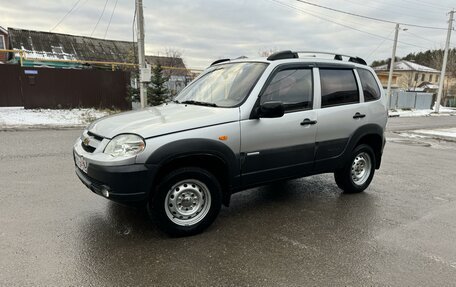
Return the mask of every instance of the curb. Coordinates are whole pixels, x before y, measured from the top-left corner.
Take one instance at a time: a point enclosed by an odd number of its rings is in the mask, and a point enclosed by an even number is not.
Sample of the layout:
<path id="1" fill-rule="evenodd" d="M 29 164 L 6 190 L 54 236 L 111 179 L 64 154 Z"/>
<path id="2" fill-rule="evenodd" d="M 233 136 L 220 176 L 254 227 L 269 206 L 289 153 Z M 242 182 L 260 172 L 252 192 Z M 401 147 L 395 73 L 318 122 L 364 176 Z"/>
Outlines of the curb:
<path id="1" fill-rule="evenodd" d="M 420 137 L 424 139 L 430 139 L 434 140 L 443 141 L 449 142 L 456 143 L 456 139 L 455 137 L 451 137 L 434 135 L 412 131 L 396 131 L 392 133 L 394 133 L 406 138 L 411 138 L 403 135 L 401 134 L 403 133 L 407 133 L 411 135 L 415 135 Z"/>
<path id="2" fill-rule="evenodd" d="M 67 126 L 51 125 L 19 125 L 15 126 L 0 126 L 0 132 L 3 131 L 25 131 L 44 130 L 72 130 L 83 129 L 88 125 L 71 125 Z"/>

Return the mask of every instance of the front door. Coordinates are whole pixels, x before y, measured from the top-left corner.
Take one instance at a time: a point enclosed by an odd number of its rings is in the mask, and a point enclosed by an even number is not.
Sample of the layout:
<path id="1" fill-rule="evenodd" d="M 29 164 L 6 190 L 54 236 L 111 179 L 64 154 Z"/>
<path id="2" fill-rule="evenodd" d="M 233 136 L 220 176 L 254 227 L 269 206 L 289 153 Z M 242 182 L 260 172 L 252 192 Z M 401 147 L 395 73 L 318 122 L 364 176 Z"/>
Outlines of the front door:
<path id="1" fill-rule="evenodd" d="M 279 118 L 268 118 L 252 119 L 241 121 L 241 161 L 242 183 L 244 187 L 268 182 L 282 178 L 298 177 L 307 173 L 313 168 L 317 114 L 313 107 L 314 99 L 313 84 L 313 68 L 285 67 L 275 70 L 266 83 L 260 97 L 259 104 L 272 101 L 281 101 L 285 107 L 285 114 Z"/>

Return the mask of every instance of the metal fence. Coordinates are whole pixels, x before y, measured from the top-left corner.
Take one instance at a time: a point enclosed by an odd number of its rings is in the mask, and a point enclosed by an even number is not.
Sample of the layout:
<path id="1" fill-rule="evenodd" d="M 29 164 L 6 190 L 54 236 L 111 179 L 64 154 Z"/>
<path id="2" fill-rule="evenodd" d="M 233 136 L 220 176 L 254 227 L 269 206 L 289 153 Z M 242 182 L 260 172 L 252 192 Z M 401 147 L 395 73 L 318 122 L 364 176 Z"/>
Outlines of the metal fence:
<path id="1" fill-rule="evenodd" d="M 131 105 L 127 99 L 127 86 L 130 80 L 130 73 L 122 71 L 88 70 L 64 69 L 42 68 L 27 68 L 16 65 L 2 64 L 0 68 L 0 106 L 23 106 L 27 108 L 114 108 L 124 110 L 131 109 Z"/>
<path id="2" fill-rule="evenodd" d="M 392 109 L 431 109 L 433 102 L 434 98 L 434 94 L 430 93 L 412 92 L 393 91 L 389 103 L 389 108 Z"/>
<path id="3" fill-rule="evenodd" d="M 447 107 L 456 107 L 456 97 L 452 97 L 454 98 L 448 98 L 446 104 Z"/>

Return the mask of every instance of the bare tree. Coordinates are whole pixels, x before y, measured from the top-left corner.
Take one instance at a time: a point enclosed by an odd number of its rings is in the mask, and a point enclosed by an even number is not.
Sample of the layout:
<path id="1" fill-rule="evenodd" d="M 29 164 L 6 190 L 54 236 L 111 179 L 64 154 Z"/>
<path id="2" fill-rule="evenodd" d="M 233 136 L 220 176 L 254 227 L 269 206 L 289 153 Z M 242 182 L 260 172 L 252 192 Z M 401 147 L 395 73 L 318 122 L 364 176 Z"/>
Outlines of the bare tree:
<path id="1" fill-rule="evenodd" d="M 278 51 L 278 49 L 276 48 L 271 48 L 267 49 L 261 49 L 258 51 L 258 55 L 261 57 L 267 57 L 274 53 Z"/>
<path id="2" fill-rule="evenodd" d="M 169 91 L 173 96 L 177 94 L 181 90 L 189 83 L 191 79 L 191 75 L 190 70 L 187 69 L 184 60 L 182 56 L 185 53 L 180 49 L 167 47 L 165 50 L 166 59 L 163 61 L 162 66 L 164 66 L 164 74 L 168 77 L 169 81 L 168 83 Z"/>
<path id="3" fill-rule="evenodd" d="M 185 66 L 185 64 L 184 61 L 182 57 L 184 53 L 182 52 L 184 51 L 176 48 L 171 48 L 169 47 L 165 49 L 165 54 L 169 59 L 169 61 L 167 61 L 167 65 L 170 67 L 181 67 L 183 62 Z"/>
<path id="4" fill-rule="evenodd" d="M 415 87 L 416 87 L 417 83 L 415 82 L 414 81 L 413 72 L 411 71 L 402 75 L 398 80 L 398 87 L 403 88 L 407 90 L 409 90 Z"/>
<path id="5" fill-rule="evenodd" d="M 456 49 L 450 49 L 449 52 L 446 70 L 447 74 L 447 76 L 452 77 L 456 77 Z M 435 50 L 431 55 L 430 66 L 435 68 L 439 70 L 442 68 L 443 59 L 444 55 L 444 50 Z"/>
<path id="6" fill-rule="evenodd" d="M 444 80 L 443 93 L 443 103 L 447 102 L 447 99 L 444 99 L 448 96 L 456 94 L 456 84 L 453 86 L 450 79 L 456 78 L 456 49 L 451 49 L 449 52 L 446 70 L 446 76 Z M 437 50 L 432 54 L 431 61 L 431 66 L 441 69 L 444 55 L 444 50 Z"/>

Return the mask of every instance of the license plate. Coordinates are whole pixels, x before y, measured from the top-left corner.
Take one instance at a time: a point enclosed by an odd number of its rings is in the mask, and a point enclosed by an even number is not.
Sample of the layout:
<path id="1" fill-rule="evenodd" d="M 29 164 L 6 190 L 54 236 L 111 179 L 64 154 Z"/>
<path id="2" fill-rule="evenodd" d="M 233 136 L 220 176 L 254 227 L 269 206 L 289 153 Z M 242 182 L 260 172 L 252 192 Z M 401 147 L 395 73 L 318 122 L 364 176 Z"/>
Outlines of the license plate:
<path id="1" fill-rule="evenodd" d="M 75 153 L 74 155 L 75 157 L 75 162 L 78 168 L 79 168 L 85 173 L 87 173 L 88 166 L 88 162 L 86 160 L 83 156 L 80 156 Z"/>

